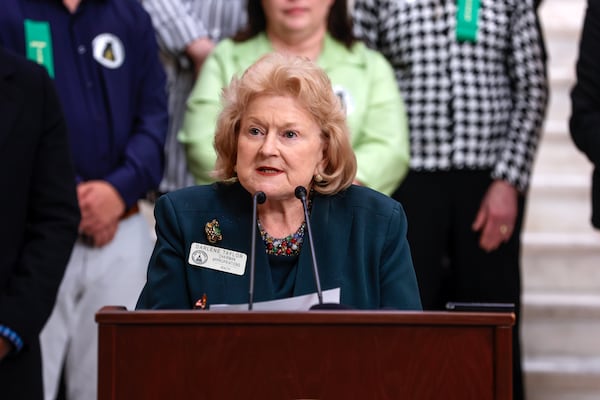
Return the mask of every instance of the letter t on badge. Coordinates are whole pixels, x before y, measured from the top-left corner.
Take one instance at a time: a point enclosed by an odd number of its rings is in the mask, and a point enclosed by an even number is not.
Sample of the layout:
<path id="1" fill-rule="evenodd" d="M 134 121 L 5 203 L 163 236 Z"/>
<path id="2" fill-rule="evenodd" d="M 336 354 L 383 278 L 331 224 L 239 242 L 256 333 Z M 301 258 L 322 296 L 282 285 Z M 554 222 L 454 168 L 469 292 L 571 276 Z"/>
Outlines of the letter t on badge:
<path id="1" fill-rule="evenodd" d="M 50 77 L 54 78 L 55 74 L 54 68 L 51 32 L 49 23 L 44 21 L 35 21 L 26 19 L 28 20 L 24 20 L 26 57 L 30 60 L 44 66 L 47 70 Z"/>

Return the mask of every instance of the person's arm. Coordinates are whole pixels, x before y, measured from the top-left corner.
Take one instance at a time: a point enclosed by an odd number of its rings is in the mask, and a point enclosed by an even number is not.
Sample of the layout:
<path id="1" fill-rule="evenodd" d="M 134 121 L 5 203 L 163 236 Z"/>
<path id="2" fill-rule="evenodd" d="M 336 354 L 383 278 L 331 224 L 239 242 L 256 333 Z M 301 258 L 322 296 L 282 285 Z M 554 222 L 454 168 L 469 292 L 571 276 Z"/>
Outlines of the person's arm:
<path id="1" fill-rule="evenodd" d="M 168 195 L 159 197 L 155 205 L 154 212 L 156 223 L 155 227 L 157 239 L 155 247 L 149 263 L 147 281 L 136 304 L 136 309 L 191 309 L 191 301 L 186 290 L 186 255 L 187 249 L 182 246 L 181 228 L 178 222 L 176 211 Z"/>
<path id="2" fill-rule="evenodd" d="M 380 261 L 380 276 L 381 298 L 380 308 L 386 308 L 412 310 L 422 310 L 419 290 L 410 252 L 410 247 L 407 238 L 408 225 L 406 216 L 401 206 L 398 202 L 394 207 L 390 216 L 386 233 L 383 237 L 385 241 L 384 249 Z"/>
<path id="3" fill-rule="evenodd" d="M 356 99 L 366 101 L 364 118 L 356 131 L 352 133 L 352 144 L 357 159 L 358 169 L 356 179 L 361 183 L 390 196 L 398 186 L 408 171 L 410 154 L 408 119 L 403 101 L 397 86 L 394 74 L 390 65 L 380 54 L 373 51 L 368 51 L 368 73 L 364 79 L 369 79 L 369 86 L 368 99 Z"/>
<path id="4" fill-rule="evenodd" d="M 78 197 L 82 215 L 80 231 L 92 238 L 92 245 L 101 246 L 111 242 L 117 230 L 120 219 L 126 211 L 135 205 L 139 199 L 149 191 L 157 187 L 162 177 L 164 160 L 164 145 L 166 138 L 168 117 L 167 110 L 166 77 L 158 56 L 158 50 L 151 21 L 149 15 L 140 8 L 138 10 L 139 24 L 130 30 L 135 48 L 129 49 L 129 57 L 133 59 L 132 63 L 136 76 L 132 74 L 128 78 L 134 81 L 125 89 L 133 92 L 125 94 L 135 103 L 134 115 L 127 115 L 122 118 L 130 118 L 131 132 L 117 132 L 121 135 L 127 135 L 125 148 L 121 157 L 121 162 L 101 180 L 92 180 L 80 183 L 78 187 Z"/>
<path id="5" fill-rule="evenodd" d="M 518 2 L 511 19 L 509 36 L 511 40 L 511 47 L 507 59 L 507 68 L 513 92 L 511 97 L 512 105 L 509 128 L 504 141 L 504 146 L 499 152 L 499 157 L 492 174 L 493 181 L 485 195 L 472 226 L 473 230 L 480 232 L 480 247 L 486 251 L 493 251 L 512 236 L 518 213 L 518 194 L 527 190 L 533 166 L 534 157 L 538 144 L 546 108 L 548 90 L 539 28 L 536 22 L 536 16 L 530 2 Z"/>
<path id="6" fill-rule="evenodd" d="M 0 324 L 0 362 L 10 353 L 14 351 L 19 352 L 23 346 L 23 342 L 19 335 L 7 326 Z"/>
<path id="7" fill-rule="evenodd" d="M 201 16 L 194 12 L 194 8 L 187 2 L 179 0 L 142 0 L 142 4 L 151 16 L 160 47 L 166 52 L 170 54 L 181 63 L 183 67 L 188 67 L 188 59 L 193 65 L 196 75 L 214 47 L 215 43 L 210 36 L 203 22 Z"/>
<path id="8" fill-rule="evenodd" d="M 512 93 L 511 97 L 512 107 L 509 119 L 510 123 L 506 135 L 503 148 L 499 149 L 499 156 L 491 178 L 505 180 L 520 191 L 525 191 L 529 184 L 535 154 L 539 140 L 547 103 L 548 87 L 539 37 L 540 33 L 536 24 L 536 16 L 530 1 L 520 1 L 516 3 L 509 25 L 512 29 L 508 34 L 511 41 L 507 56 L 506 67 L 511 83 Z"/>
<path id="9" fill-rule="evenodd" d="M 600 0 L 589 0 L 583 25 L 576 69 L 576 83 L 571 92 L 572 113 L 570 119 L 570 134 L 577 148 L 585 154 L 594 165 L 600 166 L 600 59 L 598 55 L 600 48 Z"/>
<path id="10" fill-rule="evenodd" d="M 187 107 L 181 129 L 178 136 L 179 141 L 185 145 L 188 167 L 194 177 L 197 184 L 206 184 L 215 180 L 211 175 L 215 165 L 216 155 L 214 148 L 214 136 L 217 119 L 221 108 L 220 97 L 222 90 L 229 82 L 231 78 L 230 72 L 226 64 L 230 63 L 231 46 L 229 41 L 225 39 L 206 60 L 187 101 Z"/>
<path id="11" fill-rule="evenodd" d="M 38 137 L 32 137 L 30 145 L 35 147 L 35 155 L 23 154 L 23 162 L 33 162 L 32 166 L 18 167 L 23 179 L 31 180 L 22 186 L 28 188 L 26 193 L 11 193 L 11 196 L 23 197 L 28 205 L 18 259 L 0 294 L 0 324 L 5 327 L 3 337 L 10 337 L 16 352 L 20 347 L 20 341 L 25 346 L 38 340 L 39 334 L 51 313 L 59 287 L 75 241 L 80 217 L 75 190 L 75 179 L 68 141 L 67 128 L 52 81 L 41 67 L 36 66 L 35 91 L 36 100 L 29 103 L 28 115 L 36 116 L 35 126 L 40 126 L 41 132 Z M 30 132 L 26 130 L 18 133 L 26 136 Z M 40 103 L 42 108 L 33 107 Z M 4 352 L 7 343 L 3 341 Z M 21 231 L 15 226 L 15 232 Z"/>
<path id="12" fill-rule="evenodd" d="M 3 337 L 0 337 L 0 363 L 6 356 L 6 355 L 10 353 L 12 349 L 12 346 L 8 340 Z"/>
<path id="13" fill-rule="evenodd" d="M 164 147 L 166 136 L 168 119 L 166 85 L 166 77 L 158 56 L 158 50 L 149 16 L 145 13 L 140 13 L 139 28 L 135 30 L 134 42 L 138 44 L 135 49 L 128 49 L 130 53 L 129 57 L 134 57 L 137 81 L 132 87 L 135 92 L 126 94 L 135 99 L 136 105 L 135 115 L 131 116 L 131 131 L 128 135 L 127 144 L 122 155 L 122 162 L 104 178 L 121 196 L 127 209 L 135 204 L 139 198 L 149 191 L 157 187 L 162 177 L 164 161 Z"/>

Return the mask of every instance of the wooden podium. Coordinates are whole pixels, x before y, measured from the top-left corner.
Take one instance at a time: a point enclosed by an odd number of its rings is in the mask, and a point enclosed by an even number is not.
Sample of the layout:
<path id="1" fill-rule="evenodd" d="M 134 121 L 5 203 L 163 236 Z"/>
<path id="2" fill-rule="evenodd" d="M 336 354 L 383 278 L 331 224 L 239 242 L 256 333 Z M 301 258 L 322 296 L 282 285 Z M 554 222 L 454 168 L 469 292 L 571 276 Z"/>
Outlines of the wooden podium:
<path id="1" fill-rule="evenodd" d="M 414 399 L 507 400 L 512 398 L 511 336 L 515 316 L 511 313 L 353 311 L 267 312 L 159 311 L 128 311 L 121 307 L 104 307 L 95 315 L 99 326 L 99 400 L 164 399 Z"/>

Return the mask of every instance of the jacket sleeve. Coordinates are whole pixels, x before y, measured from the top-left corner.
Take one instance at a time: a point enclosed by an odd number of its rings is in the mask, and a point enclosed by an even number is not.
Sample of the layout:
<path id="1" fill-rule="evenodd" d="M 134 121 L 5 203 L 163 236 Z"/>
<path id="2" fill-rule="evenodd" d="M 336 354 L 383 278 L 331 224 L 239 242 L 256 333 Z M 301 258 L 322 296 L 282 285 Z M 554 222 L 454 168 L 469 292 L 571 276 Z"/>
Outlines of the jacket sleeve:
<path id="1" fill-rule="evenodd" d="M 150 17 L 138 4 L 140 16 L 135 38 L 136 48 L 130 49 L 131 53 L 136 52 L 136 72 L 134 77 L 135 81 L 132 96 L 136 103 L 134 113 L 131 117 L 131 129 L 120 165 L 104 179 L 112 184 L 122 196 L 127 206 L 131 206 L 148 192 L 158 186 L 162 177 L 164 162 L 164 146 L 167 132 L 168 116 L 166 84 L 166 77 L 158 55 L 158 50 Z"/>
<path id="2" fill-rule="evenodd" d="M 187 291 L 186 276 L 185 272 L 187 249 L 183 247 L 182 232 L 178 222 L 175 209 L 168 194 L 160 197 L 157 201 L 154 211 L 156 226 L 157 241 L 149 263 L 147 281 L 137 302 L 136 309 L 190 309 L 191 301 Z"/>
<path id="3" fill-rule="evenodd" d="M 508 71 L 512 90 L 512 106 L 509 126 L 503 147 L 499 151 L 500 155 L 492 174 L 492 178 L 506 180 L 522 192 L 527 189 L 532 171 L 534 158 L 539 140 L 547 103 L 548 88 L 541 45 L 540 34 L 536 21 L 536 16 L 530 1 L 518 1 L 512 14 L 510 26 L 511 47 L 508 52 L 506 70 Z"/>
<path id="4" fill-rule="evenodd" d="M 188 2 L 180 0 L 142 0 L 142 4 L 150 15 L 156 32 L 159 44 L 161 48 L 176 57 L 183 53 L 187 45 L 195 39 L 208 36 L 208 32 L 200 16 L 196 14 Z"/>
<path id="5" fill-rule="evenodd" d="M 387 233 L 385 236 L 385 245 L 380 262 L 380 269 L 381 301 L 380 308 L 387 308 L 411 310 L 421 310 L 422 306 L 420 300 L 420 295 L 409 246 L 407 238 L 407 219 L 402 207 L 398 202 L 394 208 L 387 229 Z"/>

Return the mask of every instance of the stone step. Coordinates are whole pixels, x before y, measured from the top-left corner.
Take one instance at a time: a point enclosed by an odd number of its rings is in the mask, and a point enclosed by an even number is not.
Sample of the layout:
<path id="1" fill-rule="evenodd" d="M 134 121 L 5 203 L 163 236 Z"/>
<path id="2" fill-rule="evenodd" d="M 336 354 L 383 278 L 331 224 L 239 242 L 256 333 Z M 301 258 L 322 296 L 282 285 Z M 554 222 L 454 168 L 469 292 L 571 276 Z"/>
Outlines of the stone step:
<path id="1" fill-rule="evenodd" d="M 534 293 L 526 291 L 523 296 L 522 339 L 527 396 L 528 400 L 600 399 L 600 326 L 600 295 L 593 293 L 582 294 L 570 293 Z"/>
<path id="2" fill-rule="evenodd" d="M 532 293 L 527 291 L 523 294 L 522 303 L 522 333 L 521 337 L 524 354 L 526 358 L 551 356 L 556 357 L 600 357 L 600 295 L 593 293 L 581 294 L 573 293 Z"/>
<path id="3" fill-rule="evenodd" d="M 543 0 L 538 11 L 541 22 L 542 28 L 546 35 L 552 39 L 558 36 L 571 35 L 575 34 L 577 37 L 581 27 L 586 6 L 586 0 Z"/>
<path id="4" fill-rule="evenodd" d="M 525 232 L 522 237 L 522 271 L 523 289 L 525 293 L 537 293 L 542 292 L 565 293 L 581 292 L 586 293 L 600 293 L 600 232 L 596 231 L 589 227 L 588 232 L 576 233 L 541 233 Z"/>
<path id="5" fill-rule="evenodd" d="M 529 191 L 527 207 L 525 213 L 524 232 L 541 233 L 547 232 L 586 233 L 590 232 L 589 220 L 591 215 L 590 174 L 578 172 L 573 174 L 533 174 Z"/>
<path id="6" fill-rule="evenodd" d="M 545 356 L 543 357 L 529 357 L 524 360 L 525 382 L 528 400 L 600 400 L 600 357 L 573 357 Z"/>
<path id="7" fill-rule="evenodd" d="M 532 185 L 537 184 L 536 179 L 538 175 L 544 176 L 543 180 L 547 181 L 549 175 L 559 175 L 558 180 L 564 181 L 566 179 L 561 179 L 560 175 L 591 177 L 592 165 L 585 155 L 577 149 L 570 136 L 566 133 L 551 134 L 548 130 L 544 135 L 539 143 L 533 166 Z"/>
<path id="8" fill-rule="evenodd" d="M 549 99 L 546 111 L 546 117 L 544 129 L 548 120 L 560 121 L 563 123 L 564 133 L 568 133 L 568 122 L 571 115 L 571 104 L 570 93 L 574 84 L 574 79 L 566 78 L 559 81 L 550 83 Z"/>

